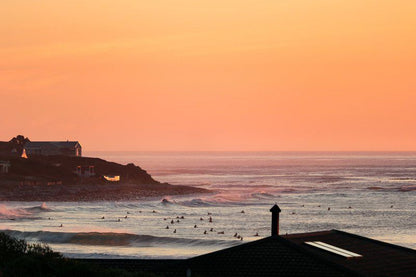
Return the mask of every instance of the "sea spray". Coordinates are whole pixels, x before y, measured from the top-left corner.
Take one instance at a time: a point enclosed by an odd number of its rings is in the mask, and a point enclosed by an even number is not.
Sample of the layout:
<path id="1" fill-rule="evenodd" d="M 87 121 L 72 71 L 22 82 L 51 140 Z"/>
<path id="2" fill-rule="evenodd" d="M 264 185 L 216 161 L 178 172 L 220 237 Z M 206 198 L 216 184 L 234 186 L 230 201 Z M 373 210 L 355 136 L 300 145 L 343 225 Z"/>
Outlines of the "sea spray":
<path id="1" fill-rule="evenodd" d="M 30 216 L 32 213 L 27 210 L 23 208 L 10 208 L 5 205 L 1 204 L 0 207 L 0 219 L 9 219 L 24 218 Z"/>

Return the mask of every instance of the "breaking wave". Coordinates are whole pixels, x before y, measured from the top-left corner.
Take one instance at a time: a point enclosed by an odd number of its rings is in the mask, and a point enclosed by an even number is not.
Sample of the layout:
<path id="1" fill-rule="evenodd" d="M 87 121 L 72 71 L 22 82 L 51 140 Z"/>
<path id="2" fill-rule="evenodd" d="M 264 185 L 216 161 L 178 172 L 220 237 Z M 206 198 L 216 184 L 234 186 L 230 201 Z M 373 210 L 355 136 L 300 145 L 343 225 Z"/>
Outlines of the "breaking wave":
<path id="1" fill-rule="evenodd" d="M 168 205 L 176 204 L 174 200 L 173 202 L 169 197 L 166 197 L 162 199 L 160 203 L 166 206 L 167 205 Z"/>
<path id="2" fill-rule="evenodd" d="M 259 193 L 255 193 L 251 194 L 252 197 L 258 199 L 271 199 L 276 198 L 276 196 L 270 193 L 261 192 Z"/>
<path id="3" fill-rule="evenodd" d="M 26 210 L 35 212 L 39 212 L 52 211 L 52 209 L 51 209 L 47 206 L 45 202 L 43 202 L 40 206 L 36 206 L 28 208 L 26 208 Z"/>
<path id="4" fill-rule="evenodd" d="M 194 239 L 165 237 L 161 237 L 149 235 L 141 235 L 125 233 L 101 232 L 55 232 L 43 231 L 25 232 L 13 230 L 3 230 L 3 232 L 18 239 L 22 239 L 33 242 L 39 242 L 51 244 L 73 244 L 84 245 L 107 246 L 125 246 L 148 247 L 165 245 L 190 247 L 205 246 L 210 246 L 214 245 L 223 246 L 237 245 L 239 241 L 212 240 Z"/>
<path id="5" fill-rule="evenodd" d="M 407 192 L 416 191 L 416 185 L 406 185 L 402 186 L 387 187 L 373 186 L 367 187 L 368 190 L 391 191 Z"/>
<path id="6" fill-rule="evenodd" d="M 48 208 L 46 204 L 47 203 L 42 203 L 41 205 L 27 208 L 12 208 L 8 207 L 5 205 L 0 205 L 0 219 L 9 219 L 14 220 L 12 219 L 32 218 L 33 220 L 34 215 L 41 212 L 45 212 L 52 211 L 52 209 Z"/>

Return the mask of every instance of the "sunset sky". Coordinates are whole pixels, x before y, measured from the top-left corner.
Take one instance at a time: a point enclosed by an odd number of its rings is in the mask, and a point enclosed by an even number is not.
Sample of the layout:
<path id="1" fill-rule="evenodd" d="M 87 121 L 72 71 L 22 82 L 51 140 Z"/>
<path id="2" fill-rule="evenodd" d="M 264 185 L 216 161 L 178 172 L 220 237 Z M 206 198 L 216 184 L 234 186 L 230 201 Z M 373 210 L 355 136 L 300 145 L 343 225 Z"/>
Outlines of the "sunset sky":
<path id="1" fill-rule="evenodd" d="M 282 151 L 416 150 L 416 0 L 354 0 L 270 0 L 148 1 L 126 0 L 41 0 L 1 0 L 0 8 L 0 140 L 7 140 L 20 133 L 34 140 L 79 140 L 86 150 L 236 150 L 240 151 L 273 150 Z"/>

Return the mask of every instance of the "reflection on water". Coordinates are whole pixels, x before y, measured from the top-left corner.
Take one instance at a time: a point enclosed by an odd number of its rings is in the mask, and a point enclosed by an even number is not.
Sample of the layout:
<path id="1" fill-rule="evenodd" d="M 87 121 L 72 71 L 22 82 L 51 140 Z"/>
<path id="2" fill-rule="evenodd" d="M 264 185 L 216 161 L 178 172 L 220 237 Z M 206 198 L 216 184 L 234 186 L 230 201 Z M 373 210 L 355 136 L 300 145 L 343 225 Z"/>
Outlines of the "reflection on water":
<path id="1" fill-rule="evenodd" d="M 158 180 L 175 184 L 192 185 L 216 190 L 213 194 L 182 197 L 175 196 L 143 201 L 115 202 L 38 203 L 18 202 L 0 202 L 0 230 L 6 230 L 14 236 L 32 241 L 43 241 L 49 243 L 54 249 L 72 257 L 112 257 L 171 258 L 188 257 L 236 245 L 270 235 L 270 208 L 276 201 L 282 209 L 280 227 L 281 233 L 294 233 L 338 229 L 416 249 L 416 220 L 414 214 L 416 207 L 416 155 L 412 153 L 390 153 L 386 154 L 350 153 L 334 154 L 320 153 L 147 153 L 101 153 L 103 158 L 125 163 L 133 161 L 144 168 Z M 234 237 L 235 233 L 244 238 L 242 242 Z M 257 232 L 261 237 L 254 237 Z"/>

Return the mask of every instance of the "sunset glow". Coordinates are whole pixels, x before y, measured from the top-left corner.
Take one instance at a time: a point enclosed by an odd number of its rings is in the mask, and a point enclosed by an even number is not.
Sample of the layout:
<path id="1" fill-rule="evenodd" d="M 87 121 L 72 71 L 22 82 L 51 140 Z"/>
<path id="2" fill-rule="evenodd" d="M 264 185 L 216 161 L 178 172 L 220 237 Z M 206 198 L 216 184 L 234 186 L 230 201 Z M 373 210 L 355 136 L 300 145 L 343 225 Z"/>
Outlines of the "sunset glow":
<path id="1" fill-rule="evenodd" d="M 189 1 L 76 0 L 66 1 L 46 0 L 42 1 L 6 0 L 0 4 L 0 110 L 1 140 L 8 140 L 20 133 L 34 140 L 79 140 L 86 150 L 258 150 L 403 151 L 416 150 L 416 130 L 414 123 L 416 116 L 416 1 L 369 0 L 357 1 L 300 0 L 288 1 Z"/>

